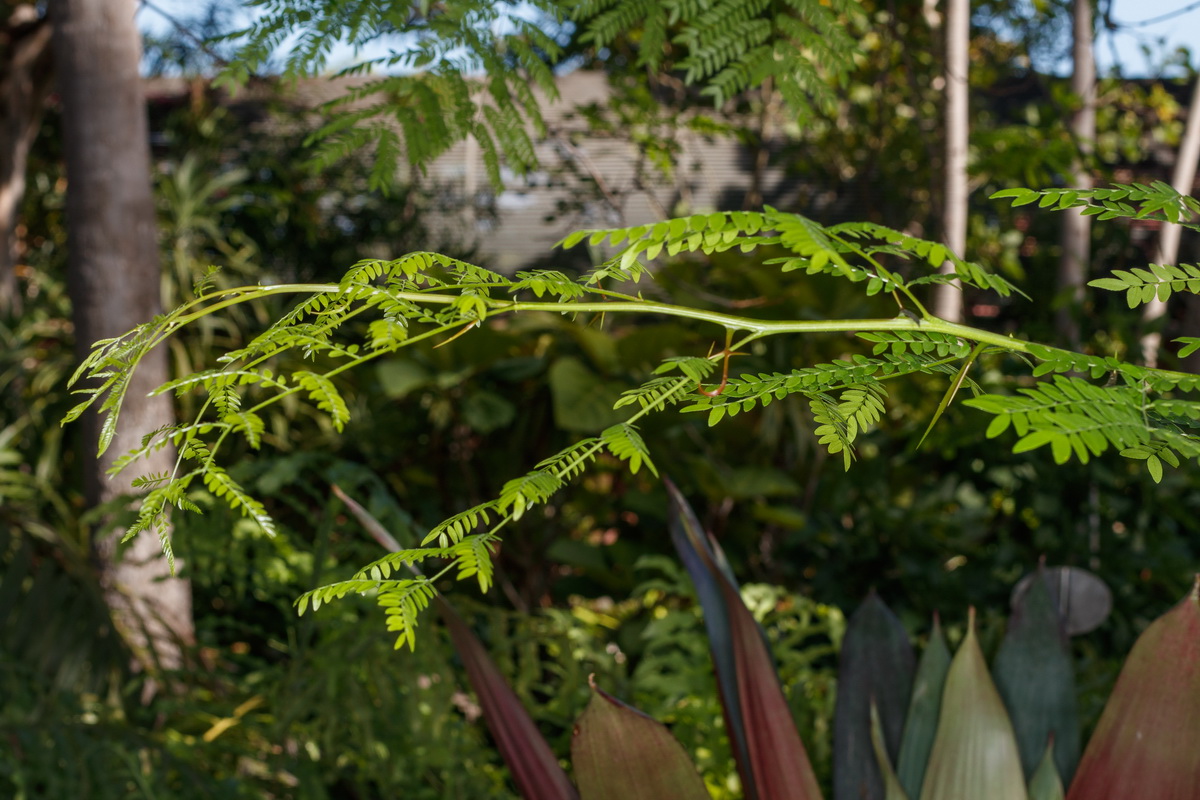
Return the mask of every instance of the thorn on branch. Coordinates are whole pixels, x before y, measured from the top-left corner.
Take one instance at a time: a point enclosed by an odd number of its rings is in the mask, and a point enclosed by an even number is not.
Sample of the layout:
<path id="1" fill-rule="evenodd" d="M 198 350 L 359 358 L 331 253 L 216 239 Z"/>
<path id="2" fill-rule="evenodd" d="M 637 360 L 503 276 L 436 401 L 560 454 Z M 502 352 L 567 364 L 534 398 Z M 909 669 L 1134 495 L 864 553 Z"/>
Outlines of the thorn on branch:
<path id="1" fill-rule="evenodd" d="M 728 382 L 729 362 L 730 356 L 743 354 L 730 349 L 732 338 L 732 330 L 727 330 L 726 341 L 725 346 L 720 353 L 722 357 L 722 377 L 720 383 L 712 389 L 705 389 L 702 383 L 697 383 L 697 392 L 702 395 L 709 397 L 716 397 L 721 395 L 725 389 Z M 713 356 L 712 348 L 710 347 L 708 358 Z"/>

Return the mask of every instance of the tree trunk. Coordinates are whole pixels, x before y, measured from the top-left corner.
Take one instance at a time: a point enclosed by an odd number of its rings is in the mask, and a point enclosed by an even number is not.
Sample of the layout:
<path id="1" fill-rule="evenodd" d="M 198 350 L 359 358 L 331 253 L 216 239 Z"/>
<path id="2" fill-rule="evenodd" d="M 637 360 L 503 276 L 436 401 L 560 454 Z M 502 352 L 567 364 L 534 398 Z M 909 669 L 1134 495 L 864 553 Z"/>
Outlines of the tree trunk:
<path id="1" fill-rule="evenodd" d="M 1092 189 L 1094 182 L 1089 163 L 1096 134 L 1096 74 L 1093 50 L 1093 28 L 1091 0 L 1073 0 L 1073 33 L 1074 37 L 1072 91 L 1081 104 L 1071 121 L 1071 133 L 1081 153 L 1071 182 L 1074 188 Z M 1058 276 L 1059 298 L 1060 305 L 1056 317 L 1060 337 L 1068 346 L 1078 346 L 1080 339 L 1076 313 L 1083 299 L 1089 264 L 1091 219 L 1076 209 L 1063 212 L 1062 251 Z"/>
<path id="2" fill-rule="evenodd" d="M 969 0 L 946 0 L 946 124 L 945 189 L 943 223 L 943 240 L 951 251 L 960 256 L 965 255 L 968 209 L 968 184 L 967 167 L 968 145 L 968 60 L 970 7 Z M 934 307 L 936 316 L 957 323 L 963 319 L 963 298 L 960 282 L 937 287 Z M 947 262 L 940 268 L 943 273 L 954 272 L 953 263 Z"/>
<path id="3" fill-rule="evenodd" d="M 52 0 L 53 43 L 64 115 L 64 142 L 67 176 L 68 276 L 78 350 L 81 357 L 97 339 L 121 334 L 160 313 L 160 270 L 151 184 L 147 115 L 139 76 L 140 40 L 134 22 L 135 0 Z M 181 662 L 181 647 L 194 639 L 189 582 L 170 575 L 157 538 L 145 533 L 119 549 L 119 535 L 110 531 L 94 536 L 93 551 L 115 622 L 147 666 L 177 667 Z M 97 505 L 130 492 L 130 474 L 107 479 L 106 470 L 120 453 L 137 445 L 144 434 L 174 422 L 171 396 L 148 397 L 148 392 L 168 379 L 167 351 L 160 349 L 145 355 L 129 386 L 113 445 L 100 460 L 85 459 L 84 489 L 89 502 Z M 174 455 L 166 448 L 138 466 L 143 473 L 171 471 Z M 87 442 L 97 442 L 99 418 L 89 413 L 84 420 Z"/>
<path id="4" fill-rule="evenodd" d="M 28 154 L 37 132 L 52 79 L 51 30 L 45 18 L 40 17 L 34 5 L 24 4 L 15 7 L 0 28 L 0 313 L 20 314 L 21 304 L 16 279 L 17 248 L 16 217 L 24 193 Z"/>
<path id="5" fill-rule="evenodd" d="M 1193 191 L 1200 153 L 1200 75 L 1195 82 L 1189 108 L 1185 132 L 1173 170 L 1172 187 L 1181 194 L 1190 195 Z M 1177 261 L 1182 228 L 1178 225 L 1163 223 L 1154 263 L 1174 265 Z M 1144 361 L 1148 366 L 1156 366 L 1161 342 L 1161 332 L 1156 330 L 1143 336 L 1141 343 Z M 1150 324 L 1156 323 L 1166 314 L 1167 303 L 1155 299 L 1143 307 L 1143 322 Z"/>

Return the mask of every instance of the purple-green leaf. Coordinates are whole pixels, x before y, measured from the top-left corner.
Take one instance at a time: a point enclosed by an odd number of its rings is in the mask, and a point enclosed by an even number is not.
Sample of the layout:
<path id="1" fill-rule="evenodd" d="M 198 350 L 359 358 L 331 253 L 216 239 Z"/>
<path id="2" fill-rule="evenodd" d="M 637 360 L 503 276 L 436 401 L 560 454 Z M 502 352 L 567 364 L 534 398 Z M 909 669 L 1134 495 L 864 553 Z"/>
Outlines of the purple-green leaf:
<path id="1" fill-rule="evenodd" d="M 993 678 L 1007 709 L 1014 728 L 1023 769 L 1027 778 L 1031 778 L 1043 756 L 1049 740 L 1053 736 L 1057 772 L 1068 784 L 1078 763 L 1081 746 L 1074 674 L 1067 638 L 1056 606 L 1044 580 L 1035 579 L 1014 610 L 1005 636 L 992 667 Z"/>
<path id="2" fill-rule="evenodd" d="M 914 680 L 915 659 L 909 638 L 901 623 L 873 590 L 849 619 L 841 650 L 833 736 L 834 800 L 883 800 L 886 788 L 872 748 L 870 711 L 872 703 L 877 707 L 888 757 L 893 762 L 897 759 Z"/>
<path id="3" fill-rule="evenodd" d="M 593 683 L 593 697 L 575 725 L 571 749 L 575 775 L 582 800 L 709 800 L 710 795 L 689 756 L 664 725 L 597 688 Z"/>
<path id="4" fill-rule="evenodd" d="M 462 660 L 470 682 L 480 703 L 485 721 L 522 797 L 526 800 L 567 800 L 578 796 L 550 747 L 479 640 L 448 603 L 438 598 L 437 606 L 446 624 L 454 645 Z"/>
<path id="5" fill-rule="evenodd" d="M 387 529 L 360 504 L 348 495 L 335 483 L 332 487 L 333 493 L 345 504 L 352 514 L 367 531 L 382 547 L 391 552 L 398 552 L 401 548 L 397 541 Z"/>

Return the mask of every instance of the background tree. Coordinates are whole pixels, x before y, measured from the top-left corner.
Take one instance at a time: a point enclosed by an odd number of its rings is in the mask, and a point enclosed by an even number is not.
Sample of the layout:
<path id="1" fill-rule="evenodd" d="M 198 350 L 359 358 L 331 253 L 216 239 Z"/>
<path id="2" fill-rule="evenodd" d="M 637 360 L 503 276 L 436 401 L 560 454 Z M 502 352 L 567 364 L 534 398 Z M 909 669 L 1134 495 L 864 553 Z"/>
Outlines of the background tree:
<path id="1" fill-rule="evenodd" d="M 16 286 L 17 238 L 15 232 L 18 211 L 24 194 L 29 151 L 39 126 L 44 103 L 52 83 L 50 36 L 50 25 L 32 3 L 3 2 L 0 6 L 3 27 L 0 31 L 0 313 L 20 313 L 20 295 Z"/>
<path id="2" fill-rule="evenodd" d="M 160 261 L 150 174 L 149 135 L 139 70 L 141 49 L 132 0 L 59 0 L 50 6 L 58 85 L 64 108 L 64 147 L 67 175 L 68 277 L 78 351 L 86 354 L 92 341 L 120 334 L 161 309 Z M 148 650 L 146 665 L 180 666 L 182 648 L 194 638 L 189 583 L 171 574 L 160 544 L 154 537 L 135 537 L 126 549 L 119 546 L 119 538 L 103 523 L 97 526 L 92 542 L 106 595 L 125 637 Z M 136 444 L 142 436 L 173 423 L 174 416 L 170 396 L 149 397 L 151 390 L 169 377 L 166 352 L 151 355 L 145 376 L 135 376 L 115 430 L 102 431 L 100 420 L 93 415 L 84 422 L 90 436 L 112 437 L 114 445 L 98 462 L 85 466 L 84 488 L 87 501 L 101 507 L 129 492 L 128 478 L 111 480 L 106 473 L 122 450 Z M 171 471 L 174 461 L 170 448 L 164 448 L 153 456 L 148 468 L 157 475 Z"/>
<path id="3" fill-rule="evenodd" d="M 945 114 L 945 182 L 943 216 L 943 239 L 952 252 L 966 253 L 968 221 L 968 165 L 969 109 L 968 105 L 970 30 L 970 0 L 947 0 L 945 13 L 946 45 L 945 88 L 946 93 Z M 963 317 L 963 298 L 961 284 L 937 287 L 935 305 L 937 315 L 950 321 L 960 321 Z M 953 272 L 953 265 L 947 264 L 942 269 Z"/>
<path id="4" fill-rule="evenodd" d="M 1097 93 L 1095 60 L 1093 48 L 1094 28 L 1091 0 L 1072 0 L 1073 39 L 1071 88 L 1076 106 L 1072 114 L 1071 133 L 1081 154 L 1071 177 L 1071 186 L 1082 189 L 1093 188 L 1095 180 L 1091 161 L 1096 135 L 1096 101 Z M 1062 340 L 1070 346 L 1077 345 L 1080 336 L 1077 312 L 1082 300 L 1088 278 L 1091 253 L 1091 220 L 1081 213 L 1070 212 L 1063 217 L 1061 262 L 1058 271 L 1061 303 L 1057 318 Z"/>

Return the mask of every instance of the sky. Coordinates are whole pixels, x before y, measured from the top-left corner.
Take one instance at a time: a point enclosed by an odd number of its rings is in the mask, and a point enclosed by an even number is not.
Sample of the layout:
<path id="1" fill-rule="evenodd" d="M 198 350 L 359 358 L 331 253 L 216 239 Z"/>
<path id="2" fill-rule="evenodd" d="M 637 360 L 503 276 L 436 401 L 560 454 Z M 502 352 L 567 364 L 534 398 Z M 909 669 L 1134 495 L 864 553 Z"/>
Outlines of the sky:
<path id="1" fill-rule="evenodd" d="M 1123 74 L 1129 77 L 1141 77 L 1158 74 L 1162 56 L 1148 60 L 1140 48 L 1147 46 L 1157 53 L 1161 42 L 1165 43 L 1170 51 L 1184 46 L 1193 52 L 1192 65 L 1200 67 L 1200 0 L 1112 0 L 1107 4 L 1102 0 L 1101 7 L 1108 6 L 1110 18 L 1120 26 L 1114 31 L 1102 30 L 1096 44 L 1096 56 L 1099 69 L 1106 73 L 1116 61 L 1120 62 Z M 150 4 L 163 10 L 181 20 L 186 20 L 192 10 L 201 5 L 201 0 L 150 0 Z M 152 9 L 142 6 L 138 14 L 139 23 L 144 30 L 162 32 L 169 23 Z M 345 66 L 354 58 L 349 48 L 335 51 L 330 64 L 334 66 Z M 1153 20 L 1175 13 L 1182 12 L 1158 21 Z M 1180 75 L 1181 71 L 1177 69 L 1167 74 Z"/>
<path id="2" fill-rule="evenodd" d="M 1143 44 L 1157 50 L 1160 41 L 1166 43 L 1171 50 L 1184 46 L 1193 52 L 1191 60 L 1194 67 L 1200 66 L 1200 3 L 1195 0 L 1112 0 L 1109 15 L 1113 21 L 1121 25 L 1117 31 L 1103 31 L 1097 42 L 1096 56 L 1099 68 L 1106 71 L 1118 58 L 1122 66 L 1122 73 L 1132 77 L 1158 73 L 1141 52 Z M 1157 22 L 1152 20 L 1170 16 Z M 1150 20 L 1152 24 L 1138 24 Z M 1115 46 L 1116 59 L 1112 53 Z"/>

